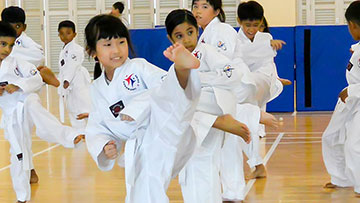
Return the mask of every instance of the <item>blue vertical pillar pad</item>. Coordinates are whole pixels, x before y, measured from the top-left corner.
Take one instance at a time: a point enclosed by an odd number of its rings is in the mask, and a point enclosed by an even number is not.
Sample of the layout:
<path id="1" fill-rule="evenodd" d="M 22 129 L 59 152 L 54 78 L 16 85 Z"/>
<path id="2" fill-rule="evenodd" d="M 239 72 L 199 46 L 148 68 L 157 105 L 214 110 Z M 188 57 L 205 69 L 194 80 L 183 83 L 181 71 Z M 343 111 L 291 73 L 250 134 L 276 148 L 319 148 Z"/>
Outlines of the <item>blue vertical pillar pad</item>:
<path id="1" fill-rule="evenodd" d="M 296 68 L 296 79 L 297 83 L 296 94 L 296 107 L 297 111 L 332 111 L 335 106 L 339 92 L 346 86 L 345 71 L 351 55 L 349 51 L 351 44 L 355 43 L 348 32 L 347 26 L 296 26 L 295 30 Z M 304 34 L 305 32 L 310 33 L 310 40 L 308 40 L 310 47 L 310 53 L 305 53 L 305 41 Z M 307 54 L 309 64 L 306 67 L 304 62 Z"/>

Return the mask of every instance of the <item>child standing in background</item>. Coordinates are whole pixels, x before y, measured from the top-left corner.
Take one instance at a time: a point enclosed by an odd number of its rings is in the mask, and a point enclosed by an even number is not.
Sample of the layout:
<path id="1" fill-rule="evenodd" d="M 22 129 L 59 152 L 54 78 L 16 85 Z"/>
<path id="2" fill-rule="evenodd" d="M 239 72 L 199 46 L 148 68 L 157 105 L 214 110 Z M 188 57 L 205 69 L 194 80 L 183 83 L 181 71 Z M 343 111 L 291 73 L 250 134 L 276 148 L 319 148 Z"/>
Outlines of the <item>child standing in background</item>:
<path id="1" fill-rule="evenodd" d="M 74 128 L 85 129 L 87 119 L 79 119 L 80 114 L 86 114 L 90 112 L 91 104 L 89 91 L 91 80 L 88 70 L 81 65 L 84 59 L 84 49 L 73 40 L 76 36 L 75 25 L 72 21 L 66 20 L 59 23 L 58 30 L 60 39 L 64 44 L 63 48 L 60 53 L 59 60 L 59 79 L 61 84 L 58 88 L 60 109 L 60 120 L 64 123 L 64 104 L 66 104 L 67 111 L 68 111 L 71 124 Z"/>

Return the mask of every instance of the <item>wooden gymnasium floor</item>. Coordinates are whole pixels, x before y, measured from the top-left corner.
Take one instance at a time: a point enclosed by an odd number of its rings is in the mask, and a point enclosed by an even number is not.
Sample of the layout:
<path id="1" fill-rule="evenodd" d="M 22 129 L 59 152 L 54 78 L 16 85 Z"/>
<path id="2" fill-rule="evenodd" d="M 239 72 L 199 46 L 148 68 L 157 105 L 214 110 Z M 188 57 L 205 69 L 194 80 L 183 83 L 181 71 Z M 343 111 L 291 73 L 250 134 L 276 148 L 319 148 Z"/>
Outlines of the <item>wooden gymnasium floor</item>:
<path id="1" fill-rule="evenodd" d="M 264 179 L 252 180 L 247 182 L 247 193 L 245 202 L 253 203 L 260 202 L 268 203 L 273 202 L 342 202 L 360 202 L 360 198 L 356 200 L 352 188 L 342 189 L 323 189 L 322 187 L 329 179 L 322 161 L 321 146 L 321 136 L 330 118 L 331 113 L 310 113 L 294 115 L 287 113 L 285 114 L 275 114 L 278 118 L 283 116 L 283 121 L 278 129 L 267 129 L 267 136 L 261 140 L 261 150 L 268 172 L 268 177 Z M 111 172 L 101 172 L 89 155 L 84 144 L 77 149 L 66 149 L 58 145 L 50 144 L 33 135 L 34 164 L 40 179 L 39 183 L 32 185 L 32 198 L 31 202 L 36 203 L 50 202 L 55 203 L 93 203 L 124 202 L 125 193 L 124 176 L 124 170 L 117 166 Z M 15 202 L 16 198 L 12 188 L 9 169 L 9 143 L 4 139 L 3 131 L 0 131 L 0 203 Z M 169 187 L 168 193 L 171 203 L 178 203 L 183 202 L 179 185 L 175 179 Z M 50 87 L 48 92 L 49 98 L 49 108 L 52 113 L 58 116 L 58 102 L 55 88 Z M 44 106 L 46 107 L 47 92 L 45 87 L 41 94 Z M 248 166 L 245 165 L 247 174 L 249 171 Z"/>

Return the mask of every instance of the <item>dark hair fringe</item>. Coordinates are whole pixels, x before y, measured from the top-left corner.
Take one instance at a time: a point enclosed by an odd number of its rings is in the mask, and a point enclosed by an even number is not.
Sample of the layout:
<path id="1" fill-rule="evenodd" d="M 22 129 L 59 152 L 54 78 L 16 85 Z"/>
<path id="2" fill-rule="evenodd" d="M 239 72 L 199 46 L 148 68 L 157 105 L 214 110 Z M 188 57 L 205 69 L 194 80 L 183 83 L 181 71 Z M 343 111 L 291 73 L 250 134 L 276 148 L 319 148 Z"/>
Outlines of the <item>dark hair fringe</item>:
<path id="1" fill-rule="evenodd" d="M 1 20 L 10 23 L 20 23 L 25 24 L 26 17 L 25 16 L 25 12 L 22 8 L 15 6 L 11 6 L 4 9 L 3 10 L 1 14 Z"/>
<path id="2" fill-rule="evenodd" d="M 347 22 L 353 22 L 360 26 L 360 1 L 353 1 L 346 10 L 345 15 L 345 19 L 346 17 Z"/>
<path id="3" fill-rule="evenodd" d="M 185 9 L 178 9 L 171 11 L 167 16 L 165 20 L 165 25 L 167 33 L 171 38 L 172 33 L 176 26 L 185 22 L 186 22 L 192 25 L 198 30 L 198 25 L 196 19 L 190 11 Z"/>
<path id="4" fill-rule="evenodd" d="M 219 9 L 219 13 L 217 17 L 218 17 L 221 22 L 225 22 L 226 18 L 225 12 L 224 11 L 222 7 L 222 0 L 207 0 L 208 3 L 212 6 L 215 11 Z M 192 8 L 194 4 L 194 3 L 200 0 L 192 0 Z"/>
<path id="5" fill-rule="evenodd" d="M 71 28 L 75 34 L 76 30 L 75 25 L 72 21 L 68 20 L 63 20 L 65 21 L 61 21 L 58 26 L 58 31 L 62 28 L 64 27 L 69 28 Z"/>
<path id="6" fill-rule="evenodd" d="M 12 37 L 16 39 L 17 38 L 17 34 L 15 30 L 9 23 L 4 21 L 0 21 L 0 37 Z"/>

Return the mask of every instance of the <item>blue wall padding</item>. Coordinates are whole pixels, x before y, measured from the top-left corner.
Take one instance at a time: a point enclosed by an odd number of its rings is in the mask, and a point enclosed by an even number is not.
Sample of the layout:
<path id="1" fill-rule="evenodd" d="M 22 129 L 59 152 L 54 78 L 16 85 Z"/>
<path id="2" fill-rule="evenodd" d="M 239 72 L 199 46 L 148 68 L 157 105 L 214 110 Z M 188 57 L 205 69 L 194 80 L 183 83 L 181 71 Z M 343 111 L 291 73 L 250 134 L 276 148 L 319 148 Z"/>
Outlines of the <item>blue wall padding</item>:
<path id="1" fill-rule="evenodd" d="M 172 64 L 173 63 L 163 56 L 163 51 L 172 44 L 168 39 L 167 34 L 165 28 L 157 28 L 155 29 L 142 29 L 130 30 L 130 35 L 135 52 L 137 57 L 144 58 L 151 63 L 167 71 Z"/>
<path id="2" fill-rule="evenodd" d="M 332 111 L 335 106 L 339 92 L 347 85 L 345 75 L 346 67 L 351 56 L 349 51 L 351 44 L 355 43 L 348 31 L 347 26 L 298 26 L 295 28 L 296 60 L 296 68 L 297 92 L 296 96 L 297 104 L 297 111 Z M 311 29 L 310 61 L 311 87 L 311 98 L 312 102 L 310 107 L 305 106 L 305 91 L 304 68 L 304 29 Z"/>
<path id="3" fill-rule="evenodd" d="M 278 97 L 272 101 L 267 105 L 267 111 L 272 112 L 294 112 L 294 84 L 295 71 L 294 67 L 295 63 L 295 43 L 294 36 L 295 27 L 275 27 L 269 29 L 274 39 L 279 39 L 285 41 L 286 45 L 282 49 L 278 51 L 275 61 L 277 68 L 279 77 L 289 79 L 293 84 L 288 86 L 285 86 L 282 93 Z"/>
<path id="4" fill-rule="evenodd" d="M 346 85 L 345 74 L 346 66 L 351 55 L 349 51 L 350 45 L 355 43 L 348 32 L 347 26 L 298 26 L 294 27 L 274 27 L 270 29 L 271 33 L 275 39 L 281 39 L 287 43 L 279 52 L 275 60 L 280 77 L 289 79 L 294 82 L 295 77 L 297 82 L 296 97 L 296 107 L 297 111 L 312 111 L 333 110 L 337 99 L 338 94 Z M 155 29 L 150 29 L 130 30 L 131 37 L 137 56 L 147 59 L 150 62 L 163 69 L 167 70 L 172 63 L 163 56 L 162 52 L 171 44 L 167 37 L 165 28 L 157 28 Z M 305 107 L 304 52 L 304 29 L 311 29 L 311 35 L 311 98 L 312 102 L 310 107 Z M 267 109 L 271 112 L 290 112 L 294 111 L 294 85 L 283 87 L 285 88 L 281 95 L 273 101 L 269 103 Z M 293 68 L 296 63 L 296 73 Z"/>

